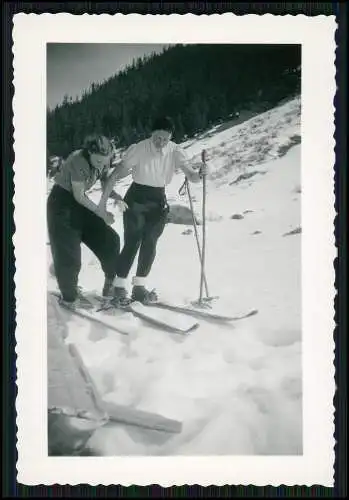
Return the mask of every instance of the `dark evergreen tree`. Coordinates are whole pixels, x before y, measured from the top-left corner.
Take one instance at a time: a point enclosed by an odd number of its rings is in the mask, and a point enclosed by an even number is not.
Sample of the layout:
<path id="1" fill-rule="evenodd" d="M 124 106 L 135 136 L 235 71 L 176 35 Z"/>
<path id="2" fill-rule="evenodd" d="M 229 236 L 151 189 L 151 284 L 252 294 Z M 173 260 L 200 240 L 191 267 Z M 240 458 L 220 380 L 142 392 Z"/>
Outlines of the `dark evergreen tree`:
<path id="1" fill-rule="evenodd" d="M 125 147 L 149 134 L 153 118 L 161 113 L 172 116 L 176 126 L 175 140 L 180 142 L 186 136 L 190 137 L 220 121 L 231 118 L 235 113 L 244 110 L 262 111 L 274 106 L 281 100 L 299 93 L 301 84 L 301 51 L 299 45 L 279 45 L 203 44 L 185 45 L 179 44 L 165 49 L 161 54 L 151 54 L 137 59 L 129 66 L 102 83 L 93 83 L 80 100 L 73 101 L 66 95 L 62 104 L 47 112 L 47 147 L 53 155 L 65 156 L 74 149 L 80 147 L 85 135 L 95 130 L 102 131 L 106 136 L 118 138 L 118 147 Z"/>

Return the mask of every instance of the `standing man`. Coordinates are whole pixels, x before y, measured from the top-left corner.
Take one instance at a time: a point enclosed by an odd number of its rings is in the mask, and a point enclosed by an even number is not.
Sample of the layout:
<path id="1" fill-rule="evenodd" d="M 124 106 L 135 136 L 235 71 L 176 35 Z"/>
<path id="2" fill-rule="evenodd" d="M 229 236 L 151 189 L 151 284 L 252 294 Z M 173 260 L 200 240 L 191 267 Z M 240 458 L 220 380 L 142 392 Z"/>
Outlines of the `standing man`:
<path id="1" fill-rule="evenodd" d="M 133 180 L 124 198 L 128 208 L 123 214 L 124 230 L 124 245 L 119 258 L 117 268 L 117 276 L 109 290 L 105 290 L 105 295 L 114 296 L 114 303 L 121 305 L 127 302 L 126 280 L 135 258 L 139 249 L 139 254 L 136 274 L 132 281 L 133 286 L 131 299 L 145 303 L 156 301 L 157 297 L 156 292 L 147 290 L 146 285 L 146 279 L 150 271 L 156 255 L 156 248 L 158 240 L 164 230 L 169 209 L 166 198 L 165 187 L 170 183 L 177 168 L 181 169 L 189 180 L 193 182 L 199 182 L 205 172 L 205 165 L 200 166 L 199 171 L 194 170 L 189 164 L 185 151 L 178 145 L 171 141 L 174 130 L 172 120 L 166 116 L 153 121 L 151 137 L 130 146 L 126 151 L 121 163 L 117 166 L 107 182 L 99 205 L 101 209 L 105 210 L 106 204 L 116 180 L 131 175 Z"/>
<path id="2" fill-rule="evenodd" d="M 78 290 L 78 278 L 81 266 L 81 244 L 84 243 L 98 258 L 105 276 L 105 282 L 103 292 L 110 287 L 117 273 L 117 262 L 119 257 L 120 245 L 119 235 L 110 226 L 114 220 L 113 214 L 95 204 L 85 193 L 99 180 L 103 183 L 107 183 L 107 174 L 110 167 L 113 154 L 112 144 L 105 136 L 94 134 L 86 137 L 82 148 L 71 153 L 58 172 L 55 177 L 55 183 L 48 197 L 47 206 L 47 222 L 55 273 L 61 294 L 60 304 L 70 308 L 81 307 L 90 309 L 91 305 Z M 122 211 L 127 208 L 120 195 L 110 191 L 109 195 L 119 200 L 119 207 Z"/>

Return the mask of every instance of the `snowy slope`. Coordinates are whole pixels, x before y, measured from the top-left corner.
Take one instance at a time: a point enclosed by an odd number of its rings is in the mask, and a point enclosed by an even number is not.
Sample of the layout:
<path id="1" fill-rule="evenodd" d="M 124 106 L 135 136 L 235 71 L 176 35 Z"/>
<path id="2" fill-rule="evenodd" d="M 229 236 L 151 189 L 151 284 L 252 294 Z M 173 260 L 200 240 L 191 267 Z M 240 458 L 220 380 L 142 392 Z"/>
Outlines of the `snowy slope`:
<path id="1" fill-rule="evenodd" d="M 199 161 L 201 150 L 206 148 L 211 172 L 207 188 L 207 241 L 206 272 L 210 294 L 220 296 L 219 308 L 231 314 L 257 307 L 259 314 L 243 322 L 221 326 L 201 321 L 200 328 L 185 338 L 147 327 L 143 328 L 128 338 L 90 325 L 82 319 L 75 318 L 69 323 L 70 341 L 76 342 L 84 359 L 105 398 L 184 421 L 181 435 L 142 438 L 121 425 L 97 430 L 89 445 L 97 452 L 104 455 L 133 454 L 297 454 L 302 452 L 301 313 L 301 282 L 300 127 L 300 99 L 298 98 L 241 124 L 218 133 L 214 130 L 184 145 L 195 163 Z M 168 224 L 158 244 L 158 254 L 148 281 L 167 299 L 189 301 L 198 298 L 200 273 L 196 244 L 192 234 L 184 235 L 185 226 Z M 92 253 L 84 247 L 80 285 L 99 290 L 104 282 L 98 262 Z M 177 195 L 184 176 L 178 175 L 168 189 L 168 201 L 189 205 L 187 197 Z M 196 212 L 200 217 L 202 185 L 192 185 Z M 122 216 L 115 211 L 116 221 L 114 226 L 122 238 Z M 125 179 L 118 192 L 123 193 L 130 181 Z M 255 174 L 234 184 L 241 174 Z M 90 196 L 98 200 L 100 193 L 94 190 Z M 48 249 L 49 265 L 52 258 Z"/>

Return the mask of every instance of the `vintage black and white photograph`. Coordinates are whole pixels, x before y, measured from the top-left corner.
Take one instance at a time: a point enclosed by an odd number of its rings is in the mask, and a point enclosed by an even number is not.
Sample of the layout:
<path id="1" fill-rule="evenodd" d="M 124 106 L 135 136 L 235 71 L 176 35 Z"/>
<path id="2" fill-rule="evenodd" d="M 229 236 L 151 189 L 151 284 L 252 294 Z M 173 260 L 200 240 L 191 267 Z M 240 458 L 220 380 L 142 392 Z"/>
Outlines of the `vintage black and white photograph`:
<path id="1" fill-rule="evenodd" d="M 110 422 L 94 432 L 85 446 L 100 455 L 141 454 L 237 454 L 302 454 L 301 287 L 301 45 L 237 44 L 176 44 L 168 46 L 101 44 L 47 44 L 48 261 L 50 265 L 49 292 L 57 284 L 58 300 L 49 294 L 49 387 L 49 446 L 53 453 L 74 454 L 83 442 L 79 432 L 69 437 L 68 443 L 60 443 L 59 435 L 62 407 L 73 411 L 105 409 Z M 75 369 L 75 363 L 82 363 L 98 394 L 99 407 L 94 408 L 94 398 L 88 406 L 80 372 Z M 67 352 L 73 346 L 80 356 L 70 362 Z M 70 309 L 58 314 L 56 306 Z M 57 333 L 66 332 L 65 342 Z"/>
<path id="2" fill-rule="evenodd" d="M 309 381 L 322 377 L 306 356 L 306 348 L 317 349 L 317 328 L 310 322 L 323 303 L 320 275 L 318 284 L 304 273 L 305 259 L 319 260 L 310 271 L 318 275 L 328 264 L 321 255 L 322 240 L 309 227 L 318 197 L 331 210 L 331 189 L 316 193 L 316 163 L 320 153 L 314 150 L 314 162 L 304 155 L 313 148 L 328 149 L 317 169 L 331 179 L 331 146 L 306 135 L 322 123 L 303 125 L 313 112 L 308 104 L 309 53 L 301 40 L 287 38 L 194 40 L 131 41 L 86 38 L 87 25 L 81 24 L 82 38 L 47 39 L 40 50 L 42 100 L 36 121 L 41 124 L 40 150 L 35 150 L 40 179 L 41 242 L 40 254 L 27 256 L 30 266 L 40 265 L 46 309 L 40 320 L 45 341 L 40 350 L 44 368 L 40 385 L 45 393 L 42 415 L 48 416 L 43 430 L 47 458 L 91 459 L 172 457 L 304 459 L 307 447 Z M 315 122 L 325 117 L 331 127 L 330 99 L 325 96 L 325 110 L 312 117 Z M 309 313 L 306 294 L 311 290 L 320 298 Z M 312 75 L 317 86 L 325 77 Z M 329 343 L 333 341 L 331 330 L 324 333 Z M 332 40 L 330 22 L 326 38 Z M 333 75 L 330 71 L 328 78 L 331 91 Z M 325 269 L 325 283 L 332 283 Z M 95 26 L 103 33 L 100 19 Z M 304 213 L 306 203 L 313 207 Z M 327 325 L 331 326 L 331 309 Z M 67 30 L 75 23 L 70 19 Z"/>

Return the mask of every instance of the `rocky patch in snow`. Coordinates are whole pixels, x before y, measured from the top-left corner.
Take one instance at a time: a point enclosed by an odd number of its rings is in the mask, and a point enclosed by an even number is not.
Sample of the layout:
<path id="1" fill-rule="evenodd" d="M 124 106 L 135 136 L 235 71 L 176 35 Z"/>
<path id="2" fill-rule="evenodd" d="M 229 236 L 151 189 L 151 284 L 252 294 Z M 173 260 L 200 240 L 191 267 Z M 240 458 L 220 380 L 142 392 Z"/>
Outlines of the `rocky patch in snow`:
<path id="1" fill-rule="evenodd" d="M 246 180 L 258 174 L 262 175 L 266 173 L 267 172 L 261 171 L 254 171 L 250 172 L 247 172 L 238 176 L 235 180 L 229 183 L 229 185 L 232 185 L 237 184 L 242 181 L 245 180 Z"/>
<path id="2" fill-rule="evenodd" d="M 291 235 L 300 234 L 301 232 L 301 227 L 298 227 L 290 231 L 283 234 L 283 236 L 287 236 Z"/>
<path id="3" fill-rule="evenodd" d="M 193 225 L 193 216 L 191 210 L 187 207 L 183 205 L 178 204 L 170 205 L 170 209 L 167 220 L 167 223 L 178 224 L 189 225 Z M 195 215 L 195 221 L 198 225 L 200 222 Z"/>
<path id="4" fill-rule="evenodd" d="M 281 157 L 285 155 L 289 150 L 292 147 L 297 144 L 301 143 L 301 136 L 297 134 L 298 135 L 294 135 L 289 138 L 289 141 L 279 147 L 278 151 L 279 157 Z"/>
<path id="5" fill-rule="evenodd" d="M 292 192 L 295 193 L 300 194 L 302 192 L 301 185 L 299 184 L 295 186 Z"/>

